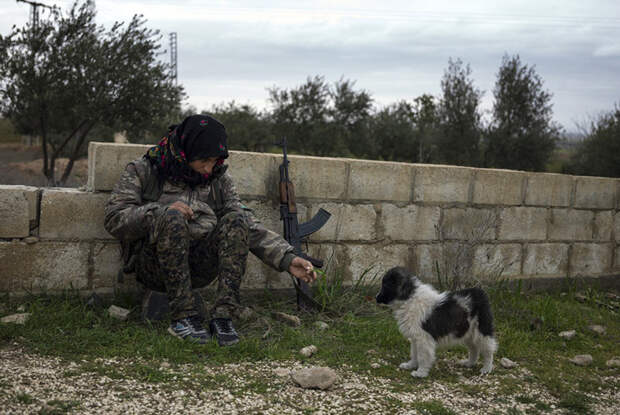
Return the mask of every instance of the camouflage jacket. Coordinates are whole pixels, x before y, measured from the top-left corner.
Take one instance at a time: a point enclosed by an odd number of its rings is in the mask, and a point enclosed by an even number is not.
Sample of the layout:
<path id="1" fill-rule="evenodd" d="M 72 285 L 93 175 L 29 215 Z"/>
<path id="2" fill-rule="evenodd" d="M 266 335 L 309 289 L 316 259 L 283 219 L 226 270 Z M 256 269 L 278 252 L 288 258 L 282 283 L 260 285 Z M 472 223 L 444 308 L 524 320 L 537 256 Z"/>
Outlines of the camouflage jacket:
<path id="1" fill-rule="evenodd" d="M 145 241 L 155 241 L 157 230 L 152 226 L 154 218 L 163 213 L 169 205 L 177 201 L 185 202 L 195 212 L 195 218 L 187 222 L 192 239 L 207 237 L 214 228 L 219 218 L 232 210 L 243 212 L 249 223 L 250 251 L 265 263 L 278 271 L 287 271 L 294 256 L 292 246 L 278 234 L 264 227 L 249 208 L 242 204 L 230 175 L 226 173 L 227 165 L 223 165 L 213 174 L 213 178 L 208 184 L 191 188 L 187 185 L 166 181 L 160 185 L 155 169 L 148 160 L 138 159 L 129 163 L 115 187 L 105 208 L 104 228 L 121 242 L 126 272 L 131 272 L 133 256 Z"/>

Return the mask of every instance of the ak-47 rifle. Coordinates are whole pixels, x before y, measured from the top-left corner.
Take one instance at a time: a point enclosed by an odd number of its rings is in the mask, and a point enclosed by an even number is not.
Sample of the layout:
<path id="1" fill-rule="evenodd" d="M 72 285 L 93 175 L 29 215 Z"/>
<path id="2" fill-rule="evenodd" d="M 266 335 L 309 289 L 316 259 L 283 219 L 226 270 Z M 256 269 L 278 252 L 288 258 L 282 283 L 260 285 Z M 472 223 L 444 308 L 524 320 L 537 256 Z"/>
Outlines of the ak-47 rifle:
<path id="1" fill-rule="evenodd" d="M 319 230 L 327 221 L 332 215 L 321 207 L 317 213 L 310 221 L 299 224 L 297 217 L 297 211 L 294 187 L 289 177 L 286 138 L 283 138 L 282 142 L 277 144 L 283 148 L 283 163 L 279 166 L 280 180 L 279 188 L 280 194 L 280 213 L 284 228 L 284 237 L 294 248 L 294 253 L 312 263 L 314 267 L 320 268 L 323 267 L 323 261 L 319 259 L 311 257 L 302 252 L 302 242 L 309 235 Z M 297 293 L 297 303 L 299 308 L 309 311 L 313 308 L 322 308 L 312 297 L 309 285 L 303 281 L 291 276 Z"/>

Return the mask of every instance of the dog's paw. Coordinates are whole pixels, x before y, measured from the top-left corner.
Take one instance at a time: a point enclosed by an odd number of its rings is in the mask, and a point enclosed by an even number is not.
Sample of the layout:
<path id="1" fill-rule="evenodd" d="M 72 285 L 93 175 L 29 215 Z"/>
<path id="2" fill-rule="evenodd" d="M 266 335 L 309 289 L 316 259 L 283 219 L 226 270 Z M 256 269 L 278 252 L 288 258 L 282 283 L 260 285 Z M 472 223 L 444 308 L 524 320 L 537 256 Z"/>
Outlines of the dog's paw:
<path id="1" fill-rule="evenodd" d="M 421 378 L 427 377 L 428 375 L 428 370 L 424 370 L 418 369 L 419 370 L 412 371 L 411 374 L 412 377 Z"/>
<path id="2" fill-rule="evenodd" d="M 411 361 L 407 361 L 409 362 L 404 362 L 399 365 L 399 368 L 403 370 L 409 370 L 416 369 L 418 365 L 417 366 L 417 362 Z"/>
<path id="3" fill-rule="evenodd" d="M 461 366 L 468 367 L 472 367 L 475 365 L 475 361 L 473 364 L 469 359 L 461 359 L 463 360 L 459 360 L 458 363 Z"/>
<path id="4" fill-rule="evenodd" d="M 483 366 L 481 370 L 480 371 L 480 375 L 486 375 L 492 372 L 493 366 Z"/>

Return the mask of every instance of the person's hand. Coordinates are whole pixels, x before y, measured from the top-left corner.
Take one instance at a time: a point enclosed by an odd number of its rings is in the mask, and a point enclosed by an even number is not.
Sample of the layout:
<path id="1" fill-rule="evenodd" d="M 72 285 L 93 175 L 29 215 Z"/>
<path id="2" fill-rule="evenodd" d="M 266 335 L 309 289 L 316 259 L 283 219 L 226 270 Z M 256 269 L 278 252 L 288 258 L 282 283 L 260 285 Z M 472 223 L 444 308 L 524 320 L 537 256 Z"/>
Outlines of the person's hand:
<path id="1" fill-rule="evenodd" d="M 173 209 L 178 211 L 183 214 L 186 219 L 191 219 L 194 217 L 194 213 L 192 209 L 186 204 L 180 201 L 177 201 L 168 207 L 168 209 Z"/>
<path id="2" fill-rule="evenodd" d="M 298 256 L 296 256 L 292 261 L 289 268 L 289 272 L 293 275 L 299 279 L 308 283 L 311 283 L 315 281 L 317 277 L 316 273 L 314 270 L 312 263 Z"/>

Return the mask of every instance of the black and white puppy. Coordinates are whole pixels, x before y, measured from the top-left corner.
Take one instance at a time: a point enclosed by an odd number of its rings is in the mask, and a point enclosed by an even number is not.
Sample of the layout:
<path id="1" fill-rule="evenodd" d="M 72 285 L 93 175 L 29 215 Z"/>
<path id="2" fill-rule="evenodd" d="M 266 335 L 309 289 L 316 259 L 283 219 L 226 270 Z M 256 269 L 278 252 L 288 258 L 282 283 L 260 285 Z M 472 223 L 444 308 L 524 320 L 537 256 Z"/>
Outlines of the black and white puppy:
<path id="1" fill-rule="evenodd" d="M 400 331 L 410 342 L 410 360 L 401 364 L 400 369 L 412 370 L 411 375 L 415 377 L 426 377 L 435 360 L 435 349 L 440 345 L 464 344 L 468 348 L 469 358 L 459 362 L 468 367 L 474 366 L 481 354 L 483 366 L 480 373 L 484 375 L 491 372 L 493 367 L 493 356 L 498 347 L 494 335 L 492 315 L 488 298 L 483 290 L 475 288 L 440 293 L 431 286 L 422 282 L 404 268 L 396 267 L 389 270 L 383 277 L 381 289 L 376 298 L 377 303 L 386 304 L 392 309 Z"/>

